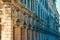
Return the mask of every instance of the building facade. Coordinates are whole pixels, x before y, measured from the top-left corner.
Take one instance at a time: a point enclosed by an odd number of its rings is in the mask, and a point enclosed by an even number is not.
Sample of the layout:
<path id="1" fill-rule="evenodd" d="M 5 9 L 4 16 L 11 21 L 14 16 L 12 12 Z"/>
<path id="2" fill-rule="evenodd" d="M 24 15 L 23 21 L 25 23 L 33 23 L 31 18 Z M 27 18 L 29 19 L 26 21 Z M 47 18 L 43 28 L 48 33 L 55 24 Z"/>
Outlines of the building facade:
<path id="1" fill-rule="evenodd" d="M 59 14 L 57 12 L 55 2 L 57 0 L 0 0 L 0 27 L 1 27 L 0 31 L 1 29 L 0 33 L 1 35 L 0 36 L 1 40 L 58 40 L 58 39 L 60 36 L 59 37 L 58 27 L 59 21 L 58 16 Z"/>

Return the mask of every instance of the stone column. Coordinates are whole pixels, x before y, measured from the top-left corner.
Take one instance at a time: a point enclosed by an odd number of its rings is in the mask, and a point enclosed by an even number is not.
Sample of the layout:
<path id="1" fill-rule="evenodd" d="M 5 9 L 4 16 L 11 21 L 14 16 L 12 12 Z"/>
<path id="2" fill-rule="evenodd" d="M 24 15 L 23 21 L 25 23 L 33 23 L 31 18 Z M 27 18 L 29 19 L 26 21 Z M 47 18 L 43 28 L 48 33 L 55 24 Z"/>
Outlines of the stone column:
<path id="1" fill-rule="evenodd" d="M 2 27 L 1 36 L 1 40 L 13 40 L 13 28 L 11 18 L 11 8 L 6 5 L 3 5 L 2 11 L 3 11 L 2 23 Z"/>

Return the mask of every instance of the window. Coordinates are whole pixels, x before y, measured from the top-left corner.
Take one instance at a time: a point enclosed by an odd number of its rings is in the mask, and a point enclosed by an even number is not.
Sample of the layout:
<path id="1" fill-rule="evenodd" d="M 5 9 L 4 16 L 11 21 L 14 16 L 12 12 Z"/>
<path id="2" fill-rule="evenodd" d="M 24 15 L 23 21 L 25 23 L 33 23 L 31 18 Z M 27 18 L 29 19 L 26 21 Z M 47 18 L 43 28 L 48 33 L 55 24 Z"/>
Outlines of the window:
<path id="1" fill-rule="evenodd" d="M 21 3 L 23 3 L 23 0 L 20 0 Z"/>
<path id="2" fill-rule="evenodd" d="M 30 25 L 32 28 L 32 16 L 30 19 Z"/>
<path id="3" fill-rule="evenodd" d="M 44 21 L 45 19 L 45 15 L 46 11 L 44 9 Z"/>
<path id="4" fill-rule="evenodd" d="M 19 40 L 25 40 L 27 37 L 27 29 L 23 28 L 21 28 L 20 31 L 21 35 L 20 33 L 21 37 L 21 39 Z"/>
<path id="5" fill-rule="evenodd" d="M 45 0 L 41 0 L 41 1 L 44 6 L 45 1 L 44 3 Z"/>
<path id="6" fill-rule="evenodd" d="M 42 18 L 42 14 L 43 16 L 42 12 L 43 10 L 42 9 L 42 5 L 41 8 L 41 20 Z"/>
<path id="7" fill-rule="evenodd" d="M 40 19 L 41 17 L 41 6 L 39 6 L 40 8 Z"/>
<path id="8" fill-rule="evenodd" d="M 42 6 L 42 18 L 44 21 L 43 16 L 44 18 L 43 14 L 44 15 L 43 11 L 44 11 Z"/>
<path id="9" fill-rule="evenodd" d="M 34 11 L 34 0 L 31 0 L 31 10 Z"/>
<path id="10" fill-rule="evenodd" d="M 0 21 L 1 23 L 1 19 L 0 17 Z"/>
<path id="11" fill-rule="evenodd" d="M 27 15 L 23 15 L 25 16 L 24 23 L 25 26 L 28 26 L 28 15 L 26 14 Z"/>
<path id="12" fill-rule="evenodd" d="M 27 32 L 27 40 L 30 40 L 30 31 L 32 31 L 28 29 Z"/>
<path id="13" fill-rule="evenodd" d="M 1 40 L 1 29 L 2 25 L 0 23 L 0 40 Z"/>
<path id="14" fill-rule="evenodd" d="M 38 5 L 38 16 L 40 16 L 40 5 Z"/>
<path id="15" fill-rule="evenodd" d="M 34 29 L 35 31 L 36 25 L 36 20 L 34 20 L 33 30 Z"/>
<path id="16" fill-rule="evenodd" d="M 26 6 L 26 0 L 23 0 L 24 5 Z"/>
<path id="17" fill-rule="evenodd" d="M 46 40 L 48 40 L 47 38 Z"/>
<path id="18" fill-rule="evenodd" d="M 27 2 L 27 6 L 29 10 L 30 8 L 30 2 L 31 4 L 30 0 L 28 0 Z"/>
<path id="19" fill-rule="evenodd" d="M 38 13 L 38 3 L 39 2 L 35 1 L 35 13 Z"/>
<path id="20" fill-rule="evenodd" d="M 34 31 L 32 31 L 32 40 L 34 40 Z"/>
<path id="21" fill-rule="evenodd" d="M 45 0 L 45 7 L 48 11 L 48 2 Z"/>
<path id="22" fill-rule="evenodd" d="M 13 40 L 15 40 L 15 27 L 13 25 Z"/>

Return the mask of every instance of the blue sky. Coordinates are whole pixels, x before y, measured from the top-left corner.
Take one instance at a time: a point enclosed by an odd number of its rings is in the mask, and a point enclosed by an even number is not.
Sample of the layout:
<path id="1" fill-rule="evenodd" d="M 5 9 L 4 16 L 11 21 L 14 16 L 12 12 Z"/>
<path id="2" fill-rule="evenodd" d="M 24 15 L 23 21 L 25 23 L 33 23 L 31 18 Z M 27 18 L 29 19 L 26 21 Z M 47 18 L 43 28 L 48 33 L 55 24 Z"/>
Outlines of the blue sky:
<path id="1" fill-rule="evenodd" d="M 60 0 L 56 0 L 56 6 L 59 13 L 60 15 Z"/>

